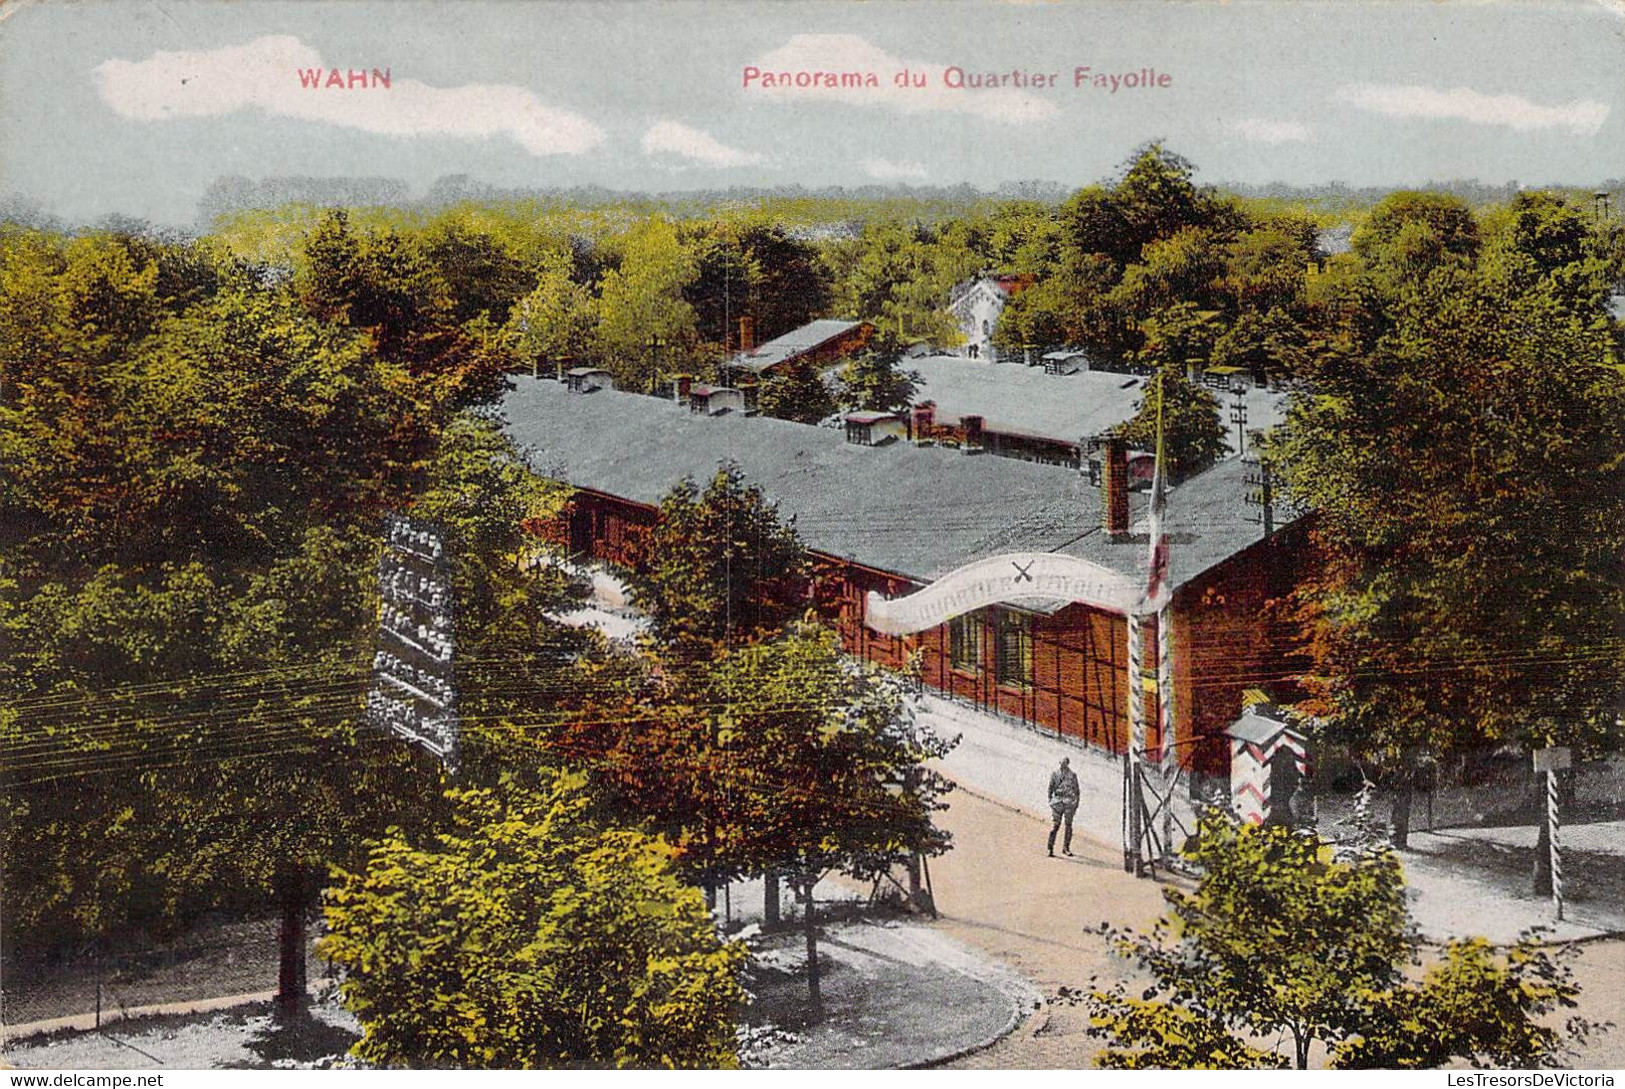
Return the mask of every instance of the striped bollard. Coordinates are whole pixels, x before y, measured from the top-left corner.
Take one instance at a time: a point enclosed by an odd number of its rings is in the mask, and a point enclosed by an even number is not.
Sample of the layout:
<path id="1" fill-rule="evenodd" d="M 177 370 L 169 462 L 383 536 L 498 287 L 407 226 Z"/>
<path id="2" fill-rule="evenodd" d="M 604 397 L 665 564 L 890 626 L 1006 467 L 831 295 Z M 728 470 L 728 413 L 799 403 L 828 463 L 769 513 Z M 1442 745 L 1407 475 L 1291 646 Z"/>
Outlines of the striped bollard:
<path id="1" fill-rule="evenodd" d="M 1556 919 L 1560 921 L 1564 919 L 1564 900 L 1559 837 L 1560 827 L 1558 797 L 1558 772 L 1549 769 L 1546 773 L 1547 815 L 1549 830 L 1550 863 L 1552 890 Z"/>
<path id="2" fill-rule="evenodd" d="M 1550 747 L 1533 751 L 1534 771 L 1545 774 L 1546 796 L 1546 818 L 1548 838 L 1551 887 L 1556 919 L 1560 921 L 1564 919 L 1564 900 L 1560 848 L 1559 790 L 1558 773 L 1569 768 L 1572 762 L 1571 751 L 1568 747 Z"/>
<path id="3" fill-rule="evenodd" d="M 1128 714 L 1129 730 L 1127 758 L 1125 766 L 1125 797 L 1126 817 L 1125 870 L 1139 876 L 1145 875 L 1141 813 L 1141 762 L 1145 745 L 1144 698 L 1142 674 L 1143 636 L 1140 616 L 1132 611 L 1127 614 L 1128 690 Z"/>

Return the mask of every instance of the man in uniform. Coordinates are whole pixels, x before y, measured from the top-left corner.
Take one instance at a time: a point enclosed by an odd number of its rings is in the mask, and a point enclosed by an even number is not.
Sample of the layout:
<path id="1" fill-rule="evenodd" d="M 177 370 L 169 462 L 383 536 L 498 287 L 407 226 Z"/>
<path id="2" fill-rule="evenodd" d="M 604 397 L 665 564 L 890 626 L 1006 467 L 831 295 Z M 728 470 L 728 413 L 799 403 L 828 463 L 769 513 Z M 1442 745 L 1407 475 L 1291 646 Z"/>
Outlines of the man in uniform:
<path id="1" fill-rule="evenodd" d="M 1048 791 L 1049 802 L 1054 818 L 1048 841 L 1048 853 L 1053 858 L 1057 832 L 1064 826 L 1063 854 L 1072 856 L 1071 846 L 1074 817 L 1080 801 L 1080 787 L 1077 775 L 1069 768 L 1069 758 L 1063 757 L 1058 768 L 1050 777 Z"/>

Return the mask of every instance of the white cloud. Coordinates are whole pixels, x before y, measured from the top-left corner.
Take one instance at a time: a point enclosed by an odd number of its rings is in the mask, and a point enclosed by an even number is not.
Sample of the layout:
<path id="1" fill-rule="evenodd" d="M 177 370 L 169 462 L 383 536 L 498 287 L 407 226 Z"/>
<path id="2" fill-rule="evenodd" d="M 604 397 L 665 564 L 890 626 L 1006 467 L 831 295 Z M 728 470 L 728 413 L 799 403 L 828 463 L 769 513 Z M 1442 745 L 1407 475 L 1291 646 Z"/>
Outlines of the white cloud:
<path id="1" fill-rule="evenodd" d="M 959 73 L 960 88 L 949 87 L 950 66 L 942 63 L 896 57 L 857 34 L 800 34 L 758 59 L 753 66 L 760 74 L 756 80 L 744 83 L 746 92 L 787 100 L 834 101 L 911 113 L 933 111 L 959 112 L 1007 123 L 1030 123 L 1054 117 L 1060 112 L 1053 100 L 1007 82 L 1000 86 L 971 86 L 986 74 L 974 66 Z M 913 79 L 923 80 L 923 86 L 900 86 L 895 79 L 905 68 Z M 842 83 L 841 76 L 855 74 L 874 75 L 873 85 L 858 85 L 851 78 Z M 787 85 L 776 78 L 784 75 L 791 77 Z M 834 80 L 815 78 L 834 75 Z M 770 86 L 767 76 L 775 77 Z"/>
<path id="2" fill-rule="evenodd" d="M 607 137 L 600 127 L 576 113 L 543 105 L 528 89 L 512 85 L 471 85 L 436 87 L 390 72 L 390 85 L 354 89 L 324 86 L 329 70 L 318 52 L 294 36 L 260 36 L 243 45 L 194 52 L 156 52 L 142 61 L 107 60 L 92 71 L 99 96 L 117 114 L 134 120 L 153 121 L 225 115 L 246 109 L 393 136 L 446 136 L 470 139 L 508 136 L 533 155 L 581 154 L 600 146 Z M 340 63 L 341 78 L 350 70 Z"/>
<path id="3" fill-rule="evenodd" d="M 1538 105 L 1516 94 L 1487 95 L 1466 87 L 1443 89 L 1419 85 L 1401 86 L 1357 84 L 1340 88 L 1337 98 L 1358 108 L 1393 117 L 1460 120 L 1475 124 L 1504 126 L 1519 131 L 1566 128 L 1577 135 L 1595 135 L 1601 128 L 1609 113 L 1608 105 L 1594 100 L 1577 100 L 1554 106 Z"/>
<path id="4" fill-rule="evenodd" d="M 1305 141 L 1309 139 L 1310 129 L 1305 123 L 1294 121 L 1284 121 L 1261 118 L 1243 118 L 1232 122 L 1230 126 L 1232 132 L 1244 139 L 1261 143 L 1274 144 Z"/>
<path id="5" fill-rule="evenodd" d="M 924 165 L 914 161 L 896 162 L 882 158 L 872 158 L 864 161 L 862 167 L 870 177 L 883 181 L 904 180 L 925 180 L 928 175 Z"/>
<path id="6" fill-rule="evenodd" d="M 644 134 L 640 145 L 645 155 L 671 154 L 712 167 L 738 167 L 761 163 L 763 155 L 727 146 L 707 132 L 670 120 L 655 122 Z"/>

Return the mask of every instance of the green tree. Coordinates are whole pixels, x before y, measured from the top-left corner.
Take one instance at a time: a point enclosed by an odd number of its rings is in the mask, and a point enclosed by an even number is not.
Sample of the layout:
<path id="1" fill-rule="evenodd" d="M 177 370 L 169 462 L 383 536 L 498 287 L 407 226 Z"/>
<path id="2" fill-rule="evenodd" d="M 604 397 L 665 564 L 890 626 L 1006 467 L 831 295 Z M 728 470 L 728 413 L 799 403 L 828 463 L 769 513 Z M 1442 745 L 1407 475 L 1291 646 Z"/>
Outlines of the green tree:
<path id="1" fill-rule="evenodd" d="M 608 703 L 628 672 L 607 667 L 601 643 L 590 629 L 566 626 L 555 618 L 579 607 L 587 591 L 586 581 L 555 561 L 555 555 L 527 529 L 553 518 L 568 500 L 568 489 L 533 474 L 494 419 L 466 412 L 448 422 L 411 513 L 439 527 L 451 560 L 463 772 L 470 781 L 491 783 L 517 758 L 532 759 L 537 751 L 518 724 L 571 712 L 594 690 L 594 698 Z"/>
<path id="2" fill-rule="evenodd" d="M 596 307 L 597 324 L 596 349 L 600 363 L 612 370 L 619 388 L 638 390 L 656 388 L 662 374 L 691 367 L 697 342 L 694 308 L 683 295 L 697 273 L 692 253 L 682 245 L 673 226 L 662 218 L 650 218 L 629 233 L 625 241 L 625 251 L 619 266 L 604 274 Z"/>
<path id="3" fill-rule="evenodd" d="M 1435 269 L 1446 265 L 1468 267 L 1477 257 L 1480 243 L 1478 225 L 1470 208 L 1457 197 L 1441 193 L 1402 191 L 1384 198 L 1352 235 L 1352 247 L 1367 265 L 1405 282 L 1418 283 Z"/>
<path id="4" fill-rule="evenodd" d="M 831 304 L 829 273 L 812 244 L 791 237 L 778 224 L 711 221 L 683 238 L 696 257 L 696 276 L 684 289 L 684 298 L 693 306 L 699 339 L 719 347 L 726 342 L 737 349 L 740 317 L 752 318 L 756 343 L 772 340 L 824 314 Z"/>
<path id="5" fill-rule="evenodd" d="M 648 821 L 677 847 L 683 873 L 709 890 L 746 875 L 781 874 L 803 893 L 812 1001 L 821 1002 L 816 955 L 817 923 L 811 890 L 832 869 L 866 880 L 947 849 L 950 837 L 932 822 L 948 783 L 924 765 L 952 747 L 914 718 L 906 678 L 845 657 L 833 632 L 809 626 L 705 660 L 690 660 L 667 673 L 654 698 L 630 708 L 591 714 L 554 735 L 557 747 L 590 772 L 604 796 L 629 818 Z"/>
<path id="6" fill-rule="evenodd" d="M 1338 853 L 1316 836 L 1283 828 L 1239 824 L 1217 813 L 1204 817 L 1187 856 L 1202 869 L 1196 891 L 1163 890 L 1169 911 L 1148 934 L 1102 927 L 1114 947 L 1151 977 L 1148 986 L 1124 981 L 1061 994 L 1089 1010 L 1092 1034 L 1109 1043 L 1096 1062 L 1107 1068 L 1265 1068 L 1285 1065 L 1285 1057 L 1256 1042 L 1290 1036 L 1295 1067 L 1306 1069 L 1318 1044 L 1327 1049 L 1332 1066 L 1436 1066 L 1456 1057 L 1492 1065 L 1558 1065 L 1567 1046 L 1596 1028 L 1583 1020 L 1561 1029 L 1545 1025 L 1547 1014 L 1572 1005 L 1578 992 L 1564 959 L 1527 937 L 1501 956 L 1480 939 L 1452 943 L 1420 982 L 1407 980 L 1405 968 L 1418 960 L 1418 940 L 1407 916 L 1401 867 L 1392 851 L 1381 845 Z"/>
<path id="7" fill-rule="evenodd" d="M 421 846 L 393 834 L 373 845 L 364 871 L 337 874 L 325 908 L 329 932 L 322 942 L 322 953 L 346 970 L 340 993 L 364 1026 L 355 1054 L 379 1065 L 425 1065 L 469 1068 L 622 1067 L 725 1067 L 735 1065 L 734 1016 L 746 998 L 738 980 L 744 949 L 720 940 L 698 892 L 679 881 L 668 846 L 639 832 L 605 828 L 594 821 L 579 779 L 545 776 L 539 789 L 468 790 L 451 793 L 453 825 Z"/>
<path id="8" fill-rule="evenodd" d="M 436 222 L 424 235 L 424 252 L 448 287 L 453 306 L 453 317 L 458 323 L 466 322 L 482 314 L 497 325 L 506 320 L 513 305 L 535 285 L 535 276 L 500 237 L 465 219 L 446 217 Z"/>
<path id="9" fill-rule="evenodd" d="M 900 356 L 894 352 L 870 349 L 851 359 L 839 372 L 841 388 L 840 399 L 843 407 L 852 410 L 890 412 L 906 410 L 912 403 L 921 380 L 918 372 L 902 369 Z"/>
<path id="10" fill-rule="evenodd" d="M 1140 259 L 1144 248 L 1154 242 L 1171 238 L 1187 228 L 1213 228 L 1226 235 L 1238 225 L 1239 213 L 1219 201 L 1212 192 L 1197 187 L 1193 182 L 1194 168 L 1190 162 L 1157 141 L 1142 146 L 1125 162 L 1122 174 L 1112 188 L 1110 200 L 1122 225 L 1121 240 L 1114 245 L 1128 258 L 1123 264 Z"/>
<path id="11" fill-rule="evenodd" d="M 1314 393 L 1294 398 L 1275 456 L 1296 500 L 1317 511 L 1314 533 L 1323 557 L 1319 575 L 1298 590 L 1299 617 L 1313 666 L 1304 679 L 1314 712 L 1329 721 L 1333 739 L 1388 771 L 1399 787 L 1394 816 L 1396 843 L 1407 833 L 1411 754 L 1422 751 L 1444 758 L 1489 746 L 1568 744 L 1590 753 L 1613 745 L 1624 651 L 1617 638 L 1625 617 L 1617 560 L 1625 543 L 1625 383 L 1616 367 L 1619 333 L 1568 307 L 1540 285 L 1526 289 L 1492 263 L 1475 272 L 1446 268 L 1391 301 L 1391 328 L 1370 348 L 1325 353 L 1316 367 Z"/>
<path id="12" fill-rule="evenodd" d="M 368 334 L 317 319 L 275 280 L 207 248 L 111 237 L 67 242 L 36 237 L 5 247 L 0 315 L 35 332 L 16 347 L 17 381 L 0 388 L 0 525 L 4 526 L 4 578 L 0 580 L 0 640 L 17 652 L 0 656 L 5 790 L 5 944 L 68 949 L 135 929 L 170 937 L 207 911 L 253 914 L 269 908 L 278 872 L 343 859 L 362 836 L 432 814 L 439 774 L 355 727 L 366 682 L 359 646 L 374 622 L 375 518 L 386 496 L 410 483 L 435 421 L 418 401 L 405 368 L 379 359 Z"/>
<path id="13" fill-rule="evenodd" d="M 1177 480 L 1194 475 L 1209 467 L 1229 450 L 1224 426 L 1220 418 L 1218 401 L 1209 390 L 1191 383 L 1177 371 L 1165 369 L 1158 378 L 1147 379 L 1146 395 L 1141 398 L 1134 417 L 1119 428 L 1119 434 L 1134 448 L 1150 451 L 1157 447 L 1158 389 L 1162 400 L 1163 441 L 1170 478 Z"/>
<path id="14" fill-rule="evenodd" d="M 944 234 L 918 224 L 870 223 L 857 239 L 832 247 L 827 256 L 834 269 L 834 309 L 842 315 L 873 322 L 877 329 L 903 343 L 924 340 L 944 348 L 959 343 L 960 335 L 954 321 L 945 308 L 952 286 L 978 273 L 982 261 L 962 234 Z"/>
<path id="15" fill-rule="evenodd" d="M 1333 1067 L 1392 1069 L 1440 1067 L 1455 1059 L 1466 1059 L 1476 1067 L 1522 1069 L 1568 1065 L 1573 1049 L 1606 1026 L 1572 1014 L 1559 1025 L 1549 1023 L 1559 1011 L 1576 1008 L 1579 991 L 1568 963 L 1575 949 L 1573 945 L 1552 952 L 1529 935 L 1507 949 L 1498 949 L 1482 938 L 1451 940 L 1440 960 L 1428 966 L 1421 980 L 1360 997 L 1363 1009 L 1359 1035 L 1335 1044 L 1330 1057 Z"/>
<path id="16" fill-rule="evenodd" d="M 585 361 L 593 349 L 594 302 L 589 291 L 573 278 L 573 260 L 569 251 L 548 252 L 539 268 L 535 288 L 512 306 L 508 329 L 515 342 L 515 352 L 522 364 L 537 368 L 543 375 L 551 375 L 562 361 Z"/>
<path id="17" fill-rule="evenodd" d="M 757 409 L 762 415 L 807 424 L 816 424 L 835 411 L 838 402 L 824 381 L 816 365 L 803 358 L 790 361 L 783 373 L 770 375 L 759 385 L 757 393 Z"/>
<path id="18" fill-rule="evenodd" d="M 710 693 L 728 693 L 716 736 L 726 771 L 727 823 L 718 836 L 717 852 L 745 873 L 774 870 L 801 891 L 811 1007 L 816 1017 L 822 1009 L 814 888 L 832 870 L 866 881 L 949 849 L 950 836 L 932 821 L 950 784 L 924 764 L 947 754 L 952 746 L 915 719 L 904 678 L 844 656 L 833 631 L 803 627 L 780 640 L 748 648 L 728 656 L 705 682 Z"/>
<path id="19" fill-rule="evenodd" d="M 300 298 L 318 319 L 365 331 L 381 359 L 405 368 L 415 379 L 415 393 L 438 410 L 461 407 L 491 398 L 497 392 L 501 373 L 513 365 L 502 340 L 492 334 L 504 315 L 480 314 L 467 323 L 460 322 L 453 290 L 418 238 L 395 230 L 357 234 L 344 211 L 326 212 L 304 239 L 296 282 Z"/>
<path id="20" fill-rule="evenodd" d="M 680 659 L 712 656 L 720 650 L 773 633 L 802 609 L 801 590 L 807 561 L 801 543 L 756 486 L 747 484 L 736 466 L 722 466 L 702 493 L 688 480 L 678 483 L 662 502 L 657 523 L 638 545 L 632 587 L 632 601 L 650 617 L 655 636 L 665 650 Z"/>

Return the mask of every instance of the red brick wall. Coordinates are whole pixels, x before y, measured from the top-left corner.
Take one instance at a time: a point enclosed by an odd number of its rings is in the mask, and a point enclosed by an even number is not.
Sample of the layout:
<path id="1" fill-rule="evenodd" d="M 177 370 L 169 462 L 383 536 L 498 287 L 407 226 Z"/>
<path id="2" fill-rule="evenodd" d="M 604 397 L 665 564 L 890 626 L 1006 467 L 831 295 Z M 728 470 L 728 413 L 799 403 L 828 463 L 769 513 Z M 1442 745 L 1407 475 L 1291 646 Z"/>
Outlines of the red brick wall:
<path id="1" fill-rule="evenodd" d="M 924 684 L 984 708 L 1117 754 L 1125 751 L 1127 738 L 1127 628 L 1125 618 L 1078 604 L 1032 620 L 1032 684 L 1018 687 L 996 683 L 996 628 L 990 610 L 981 616 L 981 668 L 967 672 L 950 665 L 948 625 L 905 637 L 882 635 L 863 624 L 868 591 L 896 597 L 919 588 L 914 581 L 814 553 L 813 599 L 819 612 L 833 624 L 848 651 L 896 669 L 919 651 Z M 1240 712 L 1243 689 L 1261 687 L 1276 702 L 1295 696 L 1289 677 L 1302 666 L 1287 656 L 1290 633 L 1276 609 L 1300 576 L 1309 558 L 1301 525 L 1250 548 L 1178 592 L 1173 600 L 1175 713 L 1180 761 L 1210 774 L 1222 774 L 1228 763 L 1228 747 L 1218 735 Z M 628 566 L 634 539 L 656 521 L 654 508 L 595 493 L 578 491 L 563 516 L 569 523 L 533 527 L 549 540 L 569 539 L 599 560 Z M 1160 745 L 1156 693 L 1144 695 L 1148 740 L 1153 748 Z M 1145 668 L 1155 673 L 1157 643 L 1154 623 L 1143 627 Z"/>
<path id="2" fill-rule="evenodd" d="M 1228 746 L 1218 734 L 1240 714 L 1244 689 L 1261 688 L 1274 702 L 1291 702 L 1298 694 L 1292 678 L 1305 664 L 1292 654 L 1292 631 L 1281 612 L 1286 599 L 1311 562 L 1303 522 L 1249 548 L 1176 593 L 1173 604 L 1175 649 L 1174 670 L 1176 715 L 1181 740 L 1204 739 L 1180 746 L 1191 750 L 1198 769 L 1216 775 L 1228 767 Z"/>
<path id="3" fill-rule="evenodd" d="M 866 323 L 860 323 L 857 327 L 814 348 L 766 369 L 763 373 L 764 378 L 772 374 L 781 373 L 794 361 L 805 360 L 820 367 L 861 351 L 874 333 L 874 327 Z"/>

